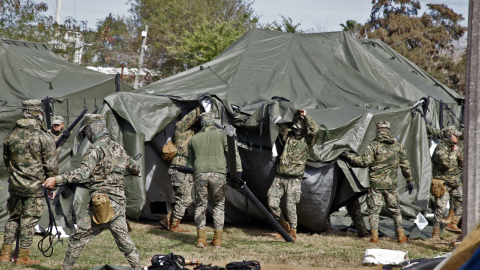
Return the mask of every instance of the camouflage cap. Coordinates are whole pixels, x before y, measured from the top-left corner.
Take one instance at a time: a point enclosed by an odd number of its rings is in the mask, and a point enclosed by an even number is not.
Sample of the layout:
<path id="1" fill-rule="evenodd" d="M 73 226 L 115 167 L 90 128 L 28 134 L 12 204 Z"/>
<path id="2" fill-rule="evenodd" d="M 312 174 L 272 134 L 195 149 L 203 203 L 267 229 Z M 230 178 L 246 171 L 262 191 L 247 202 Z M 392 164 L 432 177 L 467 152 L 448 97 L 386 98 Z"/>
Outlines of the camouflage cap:
<path id="1" fill-rule="evenodd" d="M 103 121 L 105 122 L 105 118 L 106 119 L 104 115 L 96 114 L 85 114 L 85 125 L 87 126 L 91 123 Z"/>
<path id="2" fill-rule="evenodd" d="M 443 134 L 445 138 L 450 139 L 452 135 L 454 135 L 458 137 L 462 135 L 462 133 L 457 130 L 455 126 L 449 126 L 445 128 L 444 127 Z"/>
<path id="3" fill-rule="evenodd" d="M 386 121 L 379 121 L 381 122 L 377 122 L 376 125 L 377 129 L 386 128 L 386 129 L 390 129 L 390 123 Z"/>
<path id="4" fill-rule="evenodd" d="M 52 125 L 61 125 L 63 123 L 64 119 L 62 116 L 54 116 L 52 121 Z"/>
<path id="5" fill-rule="evenodd" d="M 32 100 L 27 100 L 23 102 L 22 101 L 23 109 L 24 110 L 40 111 L 43 112 L 42 105 L 42 101 L 38 99 L 30 99 Z"/>

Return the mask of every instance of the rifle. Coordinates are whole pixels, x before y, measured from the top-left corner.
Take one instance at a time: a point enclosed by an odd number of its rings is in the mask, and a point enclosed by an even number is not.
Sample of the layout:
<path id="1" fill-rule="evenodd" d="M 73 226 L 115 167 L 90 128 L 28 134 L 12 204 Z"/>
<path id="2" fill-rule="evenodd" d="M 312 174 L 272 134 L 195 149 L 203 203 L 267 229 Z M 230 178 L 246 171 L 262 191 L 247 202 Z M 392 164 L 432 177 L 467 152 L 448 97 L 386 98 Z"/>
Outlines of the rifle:
<path id="1" fill-rule="evenodd" d="M 267 219 L 270 224 L 278 231 L 287 242 L 294 242 L 294 241 L 278 222 L 258 199 L 252 192 L 247 185 L 246 182 L 241 179 L 235 179 L 237 171 L 236 164 L 236 150 L 235 137 L 234 137 L 236 129 L 230 125 L 224 125 L 220 130 L 224 132 L 227 136 L 228 154 L 228 163 L 230 179 L 227 179 L 229 185 L 233 188 L 242 193 L 248 198 Z M 190 174 L 194 174 L 194 169 L 190 167 L 182 166 L 177 166 L 176 169 L 181 172 Z"/>
<path id="2" fill-rule="evenodd" d="M 64 140 L 68 139 L 70 135 L 70 133 L 73 129 L 83 117 L 87 111 L 87 109 L 86 107 L 83 111 L 75 120 L 67 129 L 63 131 L 62 135 L 59 137 L 55 143 L 55 147 L 58 148 L 59 146 L 63 141 Z"/>

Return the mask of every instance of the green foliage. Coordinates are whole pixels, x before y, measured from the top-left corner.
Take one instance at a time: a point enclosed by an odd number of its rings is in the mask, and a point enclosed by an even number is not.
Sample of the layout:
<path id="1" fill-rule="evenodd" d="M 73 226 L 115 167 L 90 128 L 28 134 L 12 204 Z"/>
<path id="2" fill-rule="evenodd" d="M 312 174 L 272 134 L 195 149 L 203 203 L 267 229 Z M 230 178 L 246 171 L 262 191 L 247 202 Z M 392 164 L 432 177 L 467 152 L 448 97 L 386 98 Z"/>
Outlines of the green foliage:
<path id="1" fill-rule="evenodd" d="M 360 33 L 363 26 L 363 25 L 354 20 L 348 20 L 347 19 L 346 24 L 341 24 L 339 25 L 343 27 L 343 31 L 349 32 L 353 37 L 357 38 L 361 38 L 362 36 Z"/>
<path id="2" fill-rule="evenodd" d="M 455 41 L 457 41 L 465 35 L 467 29 L 459 23 L 465 19 L 443 4 L 427 4 L 427 10 L 423 15 L 418 16 L 421 7 L 419 1 L 403 0 L 373 0 L 373 6 L 370 18 L 360 31 L 360 35 L 366 35 L 370 38 L 376 38 L 382 40 L 404 56 L 424 69 L 439 81 L 463 95 L 465 90 L 465 66 L 458 64 L 460 59 L 458 49 L 455 45 Z"/>
<path id="3" fill-rule="evenodd" d="M 289 33 L 297 33 L 295 32 L 303 33 L 303 31 L 299 29 L 300 25 L 300 23 L 296 24 L 293 24 L 292 18 L 281 15 L 280 16 L 282 17 L 282 21 L 283 22 L 279 23 L 276 21 L 267 24 L 263 27 L 264 29 L 273 30 Z"/>
<path id="4" fill-rule="evenodd" d="M 213 59 L 244 34 L 249 29 L 245 27 L 245 23 L 241 21 L 240 22 L 232 21 L 226 21 L 218 23 L 214 23 L 204 20 L 201 24 L 194 26 L 191 32 L 186 31 L 182 41 L 179 45 L 173 46 L 169 46 L 166 48 L 168 53 L 174 56 L 176 60 L 181 62 L 189 68 L 200 65 Z"/>
<path id="5" fill-rule="evenodd" d="M 250 2 L 243 0 L 132 0 L 131 12 L 137 26 L 143 29 L 145 25 L 149 25 L 149 32 L 147 40 L 150 49 L 146 52 L 145 67 L 161 71 L 161 77 L 166 77 L 201 63 L 206 59 L 213 58 L 221 49 L 229 46 L 228 42 L 233 42 L 233 37 L 247 31 L 257 23 L 258 19 L 253 13 Z M 206 52 L 205 42 L 216 39 L 220 41 L 215 52 Z M 187 50 L 201 48 L 203 52 L 193 52 Z M 207 34 L 209 28 L 215 33 L 208 33 L 207 37 L 203 37 L 202 34 Z M 198 37 L 202 40 L 192 40 Z M 221 37 L 218 35 L 227 35 Z"/>

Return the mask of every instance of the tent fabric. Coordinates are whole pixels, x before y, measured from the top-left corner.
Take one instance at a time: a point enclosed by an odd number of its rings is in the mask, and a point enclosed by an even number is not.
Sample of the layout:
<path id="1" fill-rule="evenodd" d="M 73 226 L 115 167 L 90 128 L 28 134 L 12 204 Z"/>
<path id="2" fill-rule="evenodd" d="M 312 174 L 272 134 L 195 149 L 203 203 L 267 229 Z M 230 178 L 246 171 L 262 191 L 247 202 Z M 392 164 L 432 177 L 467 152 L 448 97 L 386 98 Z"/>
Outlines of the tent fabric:
<path id="1" fill-rule="evenodd" d="M 133 156 L 141 154 L 142 168 L 142 180 L 127 180 L 136 190 L 143 189 L 146 193 L 136 201 L 136 206 L 145 203 L 144 209 L 135 213 L 134 217 L 161 218 L 174 202 L 166 169 L 168 165 L 160 157 L 160 150 L 167 139 L 173 137 L 173 125 L 180 117 L 199 104 L 197 100 L 207 94 L 213 98 L 213 109 L 218 124 L 232 124 L 236 127 L 246 182 L 261 201 L 266 205 L 266 192 L 275 174 L 275 165 L 283 147 L 278 139 L 278 123 L 290 123 L 296 110 L 303 109 L 318 123 L 328 126 L 331 138 L 327 139 L 323 128 L 321 138 L 309 154 L 305 180 L 302 184 L 302 197 L 297 209 L 299 213 L 299 224 L 315 231 L 321 231 L 327 215 L 346 203 L 354 196 L 362 195 L 369 186 L 368 169 L 352 168 L 337 158 L 345 149 L 361 153 L 375 137 L 377 121 L 391 121 L 391 133 L 405 147 L 411 166 L 416 189 L 410 196 L 405 190 L 406 183 L 400 172 L 398 189 L 406 217 L 415 217 L 419 211 L 428 209 L 431 168 L 428 139 L 425 126 L 426 121 L 437 127 L 447 122 L 440 123 L 440 103 L 446 115 L 453 111 L 460 119 L 456 119 L 452 114 L 446 121 L 461 121 L 461 107 L 462 98 L 403 57 L 378 40 L 357 40 L 343 32 L 303 34 L 254 29 L 244 35 L 212 61 L 131 92 L 114 93 L 104 99 L 105 105 L 98 110 L 106 115 L 111 137 L 125 145 L 128 153 Z M 255 213 L 254 207 L 246 207 L 247 201 L 232 190 L 227 200 L 226 221 L 240 221 Z M 416 103 L 421 99 L 425 99 L 424 108 Z"/>
<path id="2" fill-rule="evenodd" d="M 52 115 L 64 116 L 65 128 L 75 120 L 86 107 L 90 113 L 103 105 L 103 98 L 116 91 L 115 77 L 87 69 L 68 62 L 51 52 L 45 44 L 4 39 L 0 39 L 0 141 L 3 141 L 14 125 L 15 121 L 21 118 L 22 102 L 29 99 L 44 99 L 48 96 L 53 99 L 52 110 Z M 4 230 L 4 224 L 8 216 L 6 209 L 6 202 L 9 196 L 8 189 L 8 173 L 3 161 L 0 161 L 0 230 Z M 78 125 L 71 136 L 63 146 L 59 154 L 59 173 L 69 168 L 75 168 L 70 163 L 70 158 L 77 153 L 78 144 L 73 146 Z M 122 82 L 120 86 L 121 91 L 131 91 L 133 88 Z M 0 147 L 0 157 L 3 157 L 3 147 Z"/>

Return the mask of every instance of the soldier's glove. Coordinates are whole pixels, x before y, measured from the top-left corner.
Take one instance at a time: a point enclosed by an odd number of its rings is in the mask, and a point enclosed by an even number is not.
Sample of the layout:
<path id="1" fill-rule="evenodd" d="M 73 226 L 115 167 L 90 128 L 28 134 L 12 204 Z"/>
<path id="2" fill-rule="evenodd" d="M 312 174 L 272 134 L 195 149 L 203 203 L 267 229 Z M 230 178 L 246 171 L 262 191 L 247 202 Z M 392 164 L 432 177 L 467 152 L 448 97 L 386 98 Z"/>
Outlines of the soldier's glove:
<path id="1" fill-rule="evenodd" d="M 236 180 L 238 180 L 242 181 L 242 172 L 241 171 L 237 171 L 236 176 Z"/>
<path id="2" fill-rule="evenodd" d="M 342 159 L 346 160 L 348 156 L 350 153 L 347 151 L 345 151 L 341 153 L 339 157 Z"/>
<path id="3" fill-rule="evenodd" d="M 410 181 L 411 182 L 407 182 L 406 189 L 409 193 L 409 195 L 412 194 L 413 190 L 414 190 L 414 186 L 412 182 Z"/>
<path id="4" fill-rule="evenodd" d="M 68 130 L 64 130 L 63 133 L 64 138 L 67 139 L 70 137 L 70 132 Z"/>

